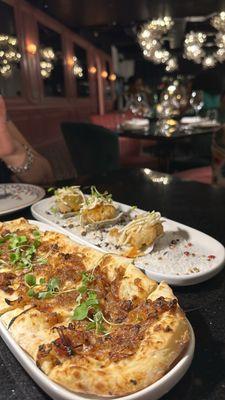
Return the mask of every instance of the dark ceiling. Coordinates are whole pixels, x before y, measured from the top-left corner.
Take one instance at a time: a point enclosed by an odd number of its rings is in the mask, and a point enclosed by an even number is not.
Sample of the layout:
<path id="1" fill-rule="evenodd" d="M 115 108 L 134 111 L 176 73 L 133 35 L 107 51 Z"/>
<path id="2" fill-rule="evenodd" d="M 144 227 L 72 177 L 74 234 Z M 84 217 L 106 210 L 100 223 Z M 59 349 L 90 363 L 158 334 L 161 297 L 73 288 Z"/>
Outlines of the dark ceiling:
<path id="1" fill-rule="evenodd" d="M 168 15 L 176 19 L 171 40 L 178 43 L 174 43 L 174 47 L 179 47 L 179 42 L 182 40 L 184 31 L 188 29 L 199 27 L 199 23 L 192 23 L 187 26 L 184 18 L 191 16 L 206 16 L 219 11 L 225 10 L 225 0 L 27 0 L 32 4 L 58 20 L 76 32 L 84 36 L 97 46 L 109 51 L 112 43 L 127 57 L 133 57 L 133 54 L 137 52 L 138 48 L 136 42 L 136 33 L 141 23 L 153 18 L 161 16 Z"/>
<path id="2" fill-rule="evenodd" d="M 170 47 L 170 52 L 178 56 L 180 73 L 194 75 L 200 72 L 201 67 L 194 63 L 183 59 L 182 54 L 182 47 L 185 32 L 192 30 L 201 30 L 207 32 L 214 30 L 209 23 L 210 15 L 225 10 L 225 0 L 27 0 L 32 4 L 56 19 L 77 33 L 83 36 L 98 47 L 109 53 L 111 52 L 111 45 L 115 45 L 119 51 L 127 59 L 135 59 L 135 63 L 136 73 L 141 76 L 154 77 L 156 80 L 166 73 L 164 67 L 156 65 L 145 60 L 136 39 L 137 33 L 142 23 L 154 18 L 167 15 L 171 16 L 175 22 L 174 26 L 165 39 L 165 47 Z M 216 68 L 223 73 L 224 65 L 220 64 Z"/>

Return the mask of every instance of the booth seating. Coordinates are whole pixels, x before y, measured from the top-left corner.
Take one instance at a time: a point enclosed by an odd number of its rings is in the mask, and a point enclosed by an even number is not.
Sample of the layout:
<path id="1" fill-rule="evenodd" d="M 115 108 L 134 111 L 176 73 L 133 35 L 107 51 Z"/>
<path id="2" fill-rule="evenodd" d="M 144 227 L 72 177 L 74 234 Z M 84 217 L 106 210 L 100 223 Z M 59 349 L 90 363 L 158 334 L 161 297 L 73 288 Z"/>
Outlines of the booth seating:
<path id="1" fill-rule="evenodd" d="M 179 172 L 173 174 L 173 175 L 182 179 L 187 180 L 194 181 L 202 183 L 211 184 L 212 182 L 212 168 L 211 166 L 207 166 L 205 167 L 195 168 Z"/>

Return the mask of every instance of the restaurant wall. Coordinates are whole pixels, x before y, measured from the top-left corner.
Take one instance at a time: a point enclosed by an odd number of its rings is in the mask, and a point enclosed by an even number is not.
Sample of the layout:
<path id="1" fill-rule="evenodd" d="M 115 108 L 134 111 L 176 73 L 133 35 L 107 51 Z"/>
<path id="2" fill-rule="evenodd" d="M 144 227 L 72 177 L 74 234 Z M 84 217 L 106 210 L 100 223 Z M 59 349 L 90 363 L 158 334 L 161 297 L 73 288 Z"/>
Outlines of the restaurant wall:
<path id="1" fill-rule="evenodd" d="M 61 121 L 87 122 L 91 114 L 108 112 L 112 110 L 114 101 L 114 83 L 107 78 L 102 78 L 102 71 L 108 71 L 108 76 L 113 73 L 111 56 L 98 49 L 87 41 L 44 13 L 22 0 L 0 0 L 1 3 L 7 6 L 7 13 L 12 11 L 14 20 L 9 26 L 10 32 L 5 32 L 0 28 L 0 33 L 12 34 L 17 37 L 19 50 L 22 55 L 21 62 L 15 69 L 15 73 L 11 78 L 0 78 L 0 87 L 6 100 L 7 109 L 10 117 L 30 143 L 39 151 L 50 159 L 54 165 L 57 179 L 66 178 L 73 174 L 72 167 L 60 128 Z M 43 79 L 40 72 L 40 48 L 45 32 L 54 43 L 55 37 L 60 39 L 60 59 L 62 74 L 62 81 L 57 81 L 57 73 L 54 81 Z M 80 81 L 73 75 L 72 59 L 75 54 L 81 54 L 85 60 L 86 75 Z M 1 21 L 6 17 L 0 8 L 0 26 L 4 26 Z M 31 46 L 36 47 L 36 51 L 30 52 Z M 91 66 L 96 68 L 95 74 Z"/>

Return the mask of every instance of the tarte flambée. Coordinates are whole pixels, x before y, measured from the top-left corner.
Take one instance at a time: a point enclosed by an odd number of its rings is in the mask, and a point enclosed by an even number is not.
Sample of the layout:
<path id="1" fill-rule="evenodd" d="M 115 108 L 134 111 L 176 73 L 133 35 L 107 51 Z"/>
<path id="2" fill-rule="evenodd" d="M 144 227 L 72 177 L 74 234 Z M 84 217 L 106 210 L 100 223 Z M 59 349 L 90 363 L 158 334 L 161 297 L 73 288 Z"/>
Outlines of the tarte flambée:
<path id="1" fill-rule="evenodd" d="M 1 321 L 8 329 L 17 343 L 34 359 L 38 366 L 55 382 L 74 392 L 104 396 L 121 396 L 138 391 L 160 379 L 176 362 L 189 343 L 190 337 L 188 323 L 172 291 L 166 283 L 157 284 L 146 276 L 127 259 L 109 254 L 104 254 L 88 247 L 77 244 L 61 234 L 52 232 L 43 233 L 23 219 L 0 224 L 0 305 Z"/>

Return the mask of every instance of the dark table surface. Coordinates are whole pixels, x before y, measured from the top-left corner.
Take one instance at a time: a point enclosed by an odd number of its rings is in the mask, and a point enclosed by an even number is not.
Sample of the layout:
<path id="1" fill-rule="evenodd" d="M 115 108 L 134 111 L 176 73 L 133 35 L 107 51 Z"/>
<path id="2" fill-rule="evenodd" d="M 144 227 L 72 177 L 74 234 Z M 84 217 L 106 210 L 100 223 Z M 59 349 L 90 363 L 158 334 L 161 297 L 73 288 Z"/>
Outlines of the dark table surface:
<path id="1" fill-rule="evenodd" d="M 165 216 L 203 231 L 214 237 L 225 245 L 225 189 L 210 186 L 198 183 L 181 181 L 166 175 L 156 174 L 147 168 L 143 170 L 122 170 L 103 175 L 90 178 L 84 178 L 80 180 L 83 189 L 88 189 L 90 185 L 95 184 L 99 190 L 107 190 L 112 193 L 115 200 L 139 207 L 146 210 L 159 210 Z M 180 382 L 166 395 L 161 399 L 166 400 L 225 400 L 225 270 L 207 282 L 193 286 L 176 288 L 174 290 L 193 327 L 196 338 L 196 348 L 193 362 L 189 370 Z M 0 341 L 0 380 L 1 384 L 0 395 L 0 400 L 45 400 L 50 399 L 29 377 L 2 341 Z M 6 220 L 23 216 L 31 219 L 30 209 L 26 209 L 21 212 L 6 216 L 0 220 Z"/>
<path id="2" fill-rule="evenodd" d="M 156 122 L 150 121 L 149 129 L 143 130 L 126 130 L 121 128 L 116 131 L 120 137 L 126 137 L 138 139 L 146 139 L 169 143 L 182 139 L 189 138 L 193 138 L 200 135 L 212 134 L 220 129 L 220 124 L 216 127 L 209 128 L 184 126 L 184 125 L 178 123 L 177 129 L 170 135 L 165 135 L 161 130 L 157 128 Z"/>

